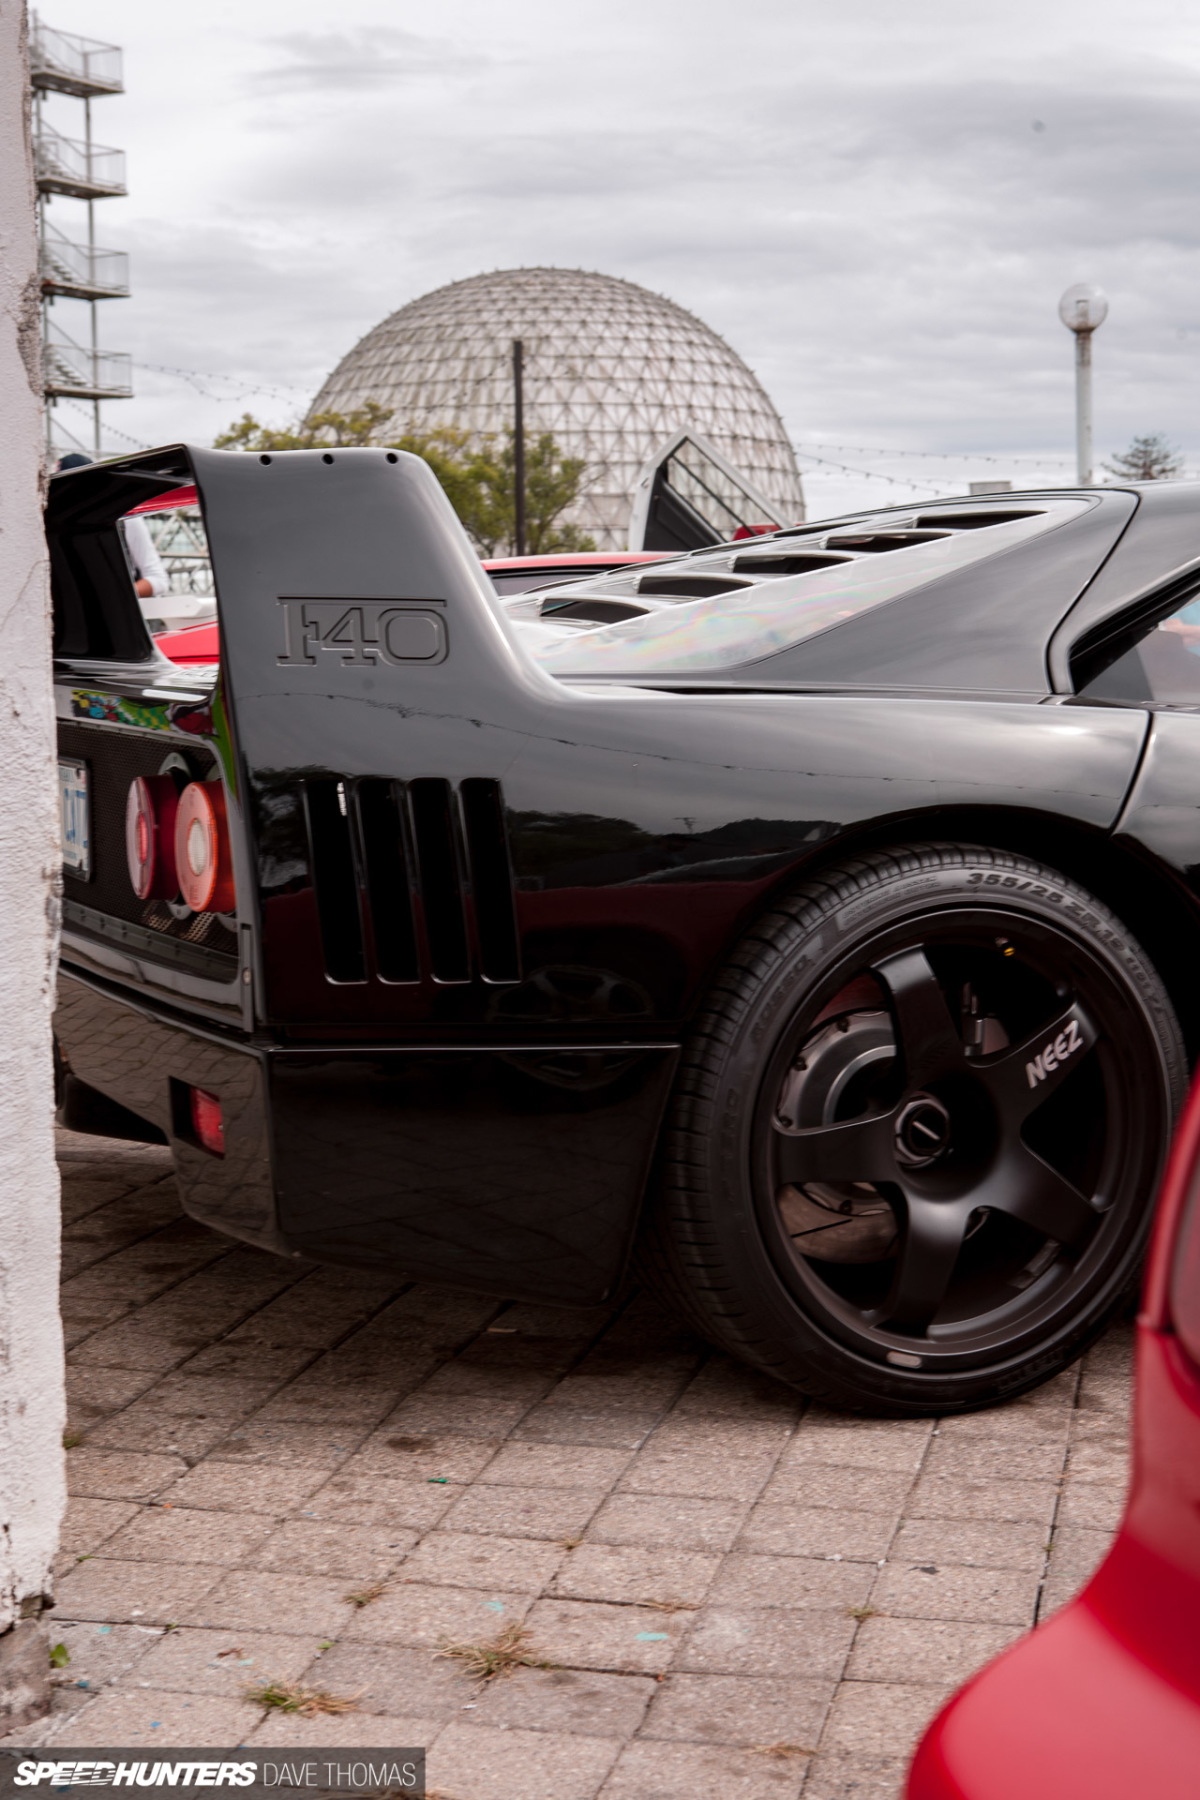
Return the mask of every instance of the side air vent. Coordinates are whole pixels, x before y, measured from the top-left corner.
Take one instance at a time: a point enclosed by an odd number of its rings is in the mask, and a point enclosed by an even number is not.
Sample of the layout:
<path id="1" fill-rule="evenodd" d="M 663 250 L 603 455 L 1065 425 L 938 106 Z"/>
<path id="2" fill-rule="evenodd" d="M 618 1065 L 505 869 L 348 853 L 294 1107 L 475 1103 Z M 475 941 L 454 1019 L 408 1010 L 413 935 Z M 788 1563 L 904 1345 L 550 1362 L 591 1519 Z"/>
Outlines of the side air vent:
<path id="1" fill-rule="evenodd" d="M 416 983 L 426 974 L 439 983 L 467 983 L 477 974 L 488 983 L 512 983 L 521 980 L 518 928 L 502 791 L 498 782 L 480 777 L 464 780 L 457 793 L 449 780 L 425 777 L 408 783 L 376 778 L 342 781 L 333 776 L 308 780 L 304 789 L 313 876 L 326 972 L 331 982 L 363 983 L 373 976 L 388 984 Z"/>
<path id="2" fill-rule="evenodd" d="M 520 980 L 519 947 L 511 871 L 500 784 L 491 779 L 468 779 L 462 783 L 460 792 L 468 851 L 481 971 L 485 980 L 500 983 Z"/>
<path id="3" fill-rule="evenodd" d="M 415 840 L 421 902 L 433 978 L 445 982 L 466 982 L 471 976 L 462 888 L 452 808 L 452 791 L 449 781 L 434 778 L 417 780 L 408 785 Z"/>
<path id="4" fill-rule="evenodd" d="M 732 565 L 735 572 L 759 576 L 764 579 L 789 575 L 797 575 L 854 560 L 847 554 L 824 554 L 816 551 L 775 554 L 749 554 L 737 557 Z"/>
<path id="5" fill-rule="evenodd" d="M 1013 510 L 1001 510 L 997 509 L 974 512 L 942 513 L 919 517 L 916 524 L 921 528 L 941 528 L 956 531 L 980 529 L 1039 516 L 1039 509 Z"/>
<path id="6" fill-rule="evenodd" d="M 637 591 L 641 594 L 654 595 L 683 600 L 713 597 L 743 588 L 747 584 L 739 579 L 704 575 L 698 572 L 694 574 L 682 574 L 645 575 L 638 580 Z"/>
<path id="7" fill-rule="evenodd" d="M 949 530 L 925 530 L 881 531 L 832 535 L 826 539 L 829 549 L 843 549 L 859 555 L 893 551 L 915 544 L 934 541 L 951 535 Z"/>
<path id="8" fill-rule="evenodd" d="M 543 603 L 541 617 L 551 619 L 578 619 L 604 624 L 618 623 L 633 618 L 645 616 L 648 609 L 629 602 L 597 598 L 584 600 Z"/>
<path id="9" fill-rule="evenodd" d="M 307 781 L 305 794 L 315 891 L 326 970 L 330 980 L 342 983 L 362 982 L 367 978 L 357 875 L 349 823 L 346 784 L 333 778 Z"/>
<path id="10" fill-rule="evenodd" d="M 387 780 L 367 779 L 357 782 L 355 790 L 374 940 L 375 963 L 381 980 L 391 983 L 416 982 L 421 975 L 404 832 L 403 814 L 395 784 Z"/>

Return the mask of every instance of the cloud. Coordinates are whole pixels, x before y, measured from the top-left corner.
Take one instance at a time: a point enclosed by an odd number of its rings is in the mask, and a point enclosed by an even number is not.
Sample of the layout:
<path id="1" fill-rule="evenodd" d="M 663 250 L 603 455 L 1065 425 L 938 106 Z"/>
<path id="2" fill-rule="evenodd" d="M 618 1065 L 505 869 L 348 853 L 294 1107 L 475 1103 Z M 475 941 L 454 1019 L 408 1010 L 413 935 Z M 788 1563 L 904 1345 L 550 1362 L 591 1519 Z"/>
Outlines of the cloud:
<path id="1" fill-rule="evenodd" d="M 337 32 L 295 31 L 267 40 L 265 48 L 285 59 L 251 71 L 245 78 L 249 90 L 277 94 L 346 94 L 387 87 L 435 74 L 443 76 L 479 68 L 485 59 L 451 42 L 435 40 L 396 27 L 380 26 Z"/>
<path id="2" fill-rule="evenodd" d="M 256 0 L 251 20 L 229 0 L 210 0 L 206 31 L 128 0 L 106 0 L 104 34 L 126 44 L 128 95 L 96 105 L 96 135 L 130 149 L 131 199 L 102 207 L 102 241 L 133 249 L 133 299 L 104 308 L 104 340 L 142 360 L 310 391 L 376 320 L 428 289 L 488 268 L 543 263 L 603 269 L 667 294 L 717 328 L 759 374 L 798 440 L 956 454 L 1069 455 L 1073 440 L 1071 340 L 1056 317 L 1057 296 L 1072 280 L 1097 279 L 1111 295 L 1111 316 L 1096 341 L 1097 442 L 1104 454 L 1141 430 L 1163 429 L 1200 455 L 1195 403 L 1200 345 L 1200 147 L 1194 126 L 1200 81 L 1200 28 L 1170 0 L 1144 0 L 1136 16 L 1115 0 L 1008 0 L 1003 16 L 939 0 L 833 9 L 811 0 L 758 0 L 731 24 L 726 0 L 576 0 L 442 1 L 434 37 L 409 28 L 423 16 L 390 0 L 342 0 L 335 27 L 316 0 Z M 135 401 L 108 412 L 144 438 L 217 430 L 234 412 L 185 383 L 146 375 Z M 95 31 L 94 0 L 56 0 L 56 24 Z M 894 469 L 901 464 L 845 453 L 845 462 Z"/>

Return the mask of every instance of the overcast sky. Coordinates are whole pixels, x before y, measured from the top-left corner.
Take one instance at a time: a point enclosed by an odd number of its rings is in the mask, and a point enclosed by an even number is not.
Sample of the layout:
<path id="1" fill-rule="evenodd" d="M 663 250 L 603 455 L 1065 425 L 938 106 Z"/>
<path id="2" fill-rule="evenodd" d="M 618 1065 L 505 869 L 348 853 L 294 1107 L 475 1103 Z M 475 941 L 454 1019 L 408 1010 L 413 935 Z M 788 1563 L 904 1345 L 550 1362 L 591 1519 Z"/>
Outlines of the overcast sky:
<path id="1" fill-rule="evenodd" d="M 98 242 L 132 251 L 134 298 L 104 307 L 103 342 L 134 354 L 136 399 L 107 407 L 111 449 L 184 437 L 203 442 L 245 408 L 280 424 L 299 413 L 332 366 L 382 316 L 433 287 L 486 269 L 543 263 L 603 270 L 665 293 L 719 330 L 762 378 L 796 443 L 813 513 L 962 488 L 967 477 L 1070 480 L 1073 467 L 1073 345 L 1055 310 L 1068 283 L 1098 281 L 1112 305 L 1095 345 L 1098 455 L 1123 447 L 1135 432 L 1167 432 L 1200 472 L 1200 169 L 1200 14 L 1178 0 L 1007 0 L 1000 6 L 882 0 L 443 0 L 435 9 L 397 0 L 210 0 L 194 9 L 136 0 L 44 0 L 45 22 L 124 46 L 127 94 L 94 104 L 94 137 L 128 150 L 130 197 L 96 206 Z M 55 98 L 53 121 L 70 132 L 78 103 Z M 71 202 L 52 210 L 69 231 Z"/>

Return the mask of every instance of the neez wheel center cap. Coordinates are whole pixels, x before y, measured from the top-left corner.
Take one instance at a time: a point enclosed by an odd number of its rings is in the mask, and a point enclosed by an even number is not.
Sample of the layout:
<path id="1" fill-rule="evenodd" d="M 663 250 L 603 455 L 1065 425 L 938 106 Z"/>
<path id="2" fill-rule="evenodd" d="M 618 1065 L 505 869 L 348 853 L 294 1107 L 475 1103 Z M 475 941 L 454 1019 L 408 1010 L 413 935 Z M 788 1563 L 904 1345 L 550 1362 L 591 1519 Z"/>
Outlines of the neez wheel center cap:
<path id="1" fill-rule="evenodd" d="M 909 1168 L 926 1167 L 938 1160 L 949 1149 L 951 1138 L 951 1123 L 948 1111 L 944 1104 L 933 1095 L 922 1093 L 909 1100 L 900 1111 L 895 1128 L 895 1149 L 898 1162 Z"/>

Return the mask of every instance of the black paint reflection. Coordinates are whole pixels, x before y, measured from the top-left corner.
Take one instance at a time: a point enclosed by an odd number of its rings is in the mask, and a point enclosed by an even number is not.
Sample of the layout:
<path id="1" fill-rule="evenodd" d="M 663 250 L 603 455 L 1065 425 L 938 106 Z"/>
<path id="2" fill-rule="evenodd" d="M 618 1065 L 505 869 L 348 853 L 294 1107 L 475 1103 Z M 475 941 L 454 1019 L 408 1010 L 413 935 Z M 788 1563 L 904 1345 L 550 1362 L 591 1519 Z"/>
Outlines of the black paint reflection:
<path id="1" fill-rule="evenodd" d="M 415 1275 L 504 1293 L 588 1306 L 611 1294 L 623 1267 L 675 1059 L 670 1049 L 511 1052 L 386 1052 L 337 1056 L 282 1054 L 273 1059 L 271 1075 L 281 1224 L 290 1245 L 316 1257 L 395 1266 Z"/>

